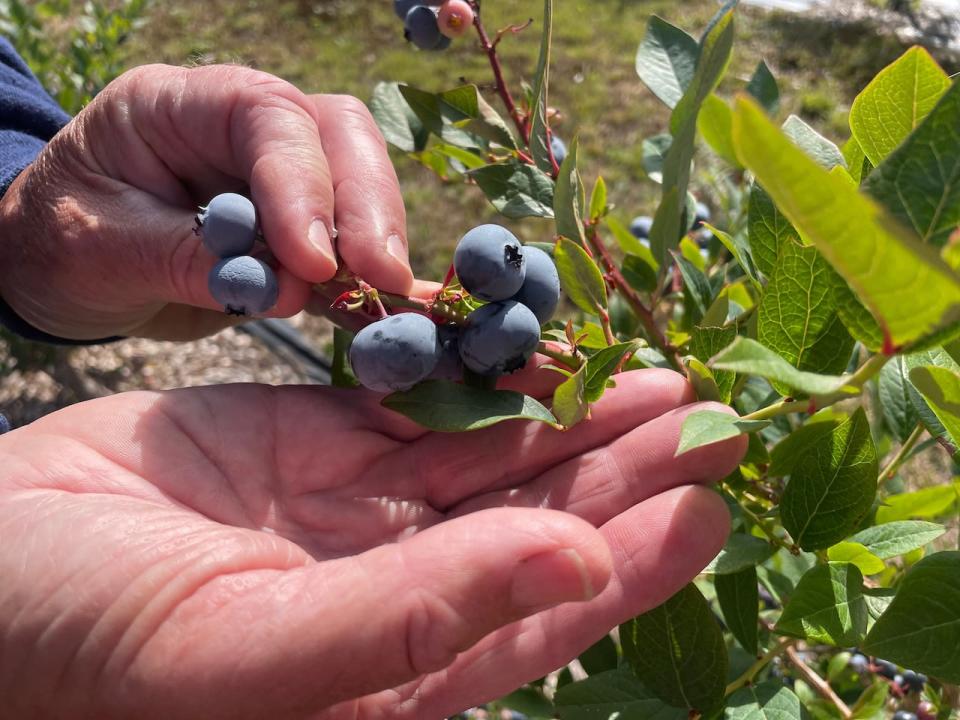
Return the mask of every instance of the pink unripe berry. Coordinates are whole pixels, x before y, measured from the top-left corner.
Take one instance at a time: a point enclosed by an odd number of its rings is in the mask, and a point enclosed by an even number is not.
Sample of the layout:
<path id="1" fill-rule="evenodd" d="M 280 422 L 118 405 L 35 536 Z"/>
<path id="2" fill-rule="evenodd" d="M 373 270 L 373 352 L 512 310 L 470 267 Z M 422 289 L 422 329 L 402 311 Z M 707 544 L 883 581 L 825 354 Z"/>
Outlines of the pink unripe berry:
<path id="1" fill-rule="evenodd" d="M 446 0 L 439 10 L 438 19 L 440 30 L 446 37 L 453 38 L 461 36 L 468 31 L 474 20 L 474 12 L 470 5 L 464 0 Z"/>

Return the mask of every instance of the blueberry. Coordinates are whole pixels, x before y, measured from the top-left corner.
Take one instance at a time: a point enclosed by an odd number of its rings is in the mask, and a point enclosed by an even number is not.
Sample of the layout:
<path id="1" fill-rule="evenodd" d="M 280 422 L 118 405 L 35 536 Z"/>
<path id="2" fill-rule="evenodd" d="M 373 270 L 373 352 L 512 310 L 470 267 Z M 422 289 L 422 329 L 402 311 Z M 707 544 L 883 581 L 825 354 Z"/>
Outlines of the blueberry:
<path id="1" fill-rule="evenodd" d="M 244 196 L 233 193 L 226 193 L 215 196 L 206 207 L 202 208 L 197 217 L 197 224 L 205 247 L 217 257 L 224 258 L 246 255 L 252 250 L 257 236 L 257 223 L 256 210 L 252 202 Z"/>
<path id="2" fill-rule="evenodd" d="M 902 684 L 907 690 L 919 692 L 922 691 L 927 681 L 927 677 L 912 670 L 905 670 L 903 674 Z"/>
<path id="3" fill-rule="evenodd" d="M 435 368 L 429 375 L 429 379 L 451 380 L 456 381 L 463 378 L 463 364 L 459 353 L 460 327 L 452 325 L 444 325 L 437 328 L 438 340 L 440 347 L 440 354 L 438 362 Z"/>
<path id="4" fill-rule="evenodd" d="M 426 316 L 414 313 L 403 313 L 382 319 L 367 326 L 357 333 L 351 345 L 349 356 L 351 366 L 359 382 L 366 387 L 377 392 L 404 391 L 409 389 L 429 376 L 436 367 L 441 353 L 436 325 Z"/>
<path id="5" fill-rule="evenodd" d="M 540 337 L 540 326 L 535 315 L 523 304 L 510 300 L 486 305 L 471 313 L 463 330 L 460 342 L 460 353 L 465 366 L 477 374 L 488 376 L 495 376 L 513 372 L 522 368 L 537 349 Z"/>
<path id="6" fill-rule="evenodd" d="M 874 670 L 876 674 L 891 680 L 898 674 L 897 666 L 885 660 L 879 659 L 874 659 Z"/>
<path id="7" fill-rule="evenodd" d="M 438 14 L 438 24 L 441 32 L 449 38 L 455 38 L 463 35 L 469 30 L 474 21 L 474 12 L 470 5 L 464 0 L 447 0 L 441 7 Z"/>
<path id="8" fill-rule="evenodd" d="M 711 212 L 708 206 L 701 202 L 697 202 L 695 208 L 694 229 L 698 229 L 706 222 L 710 222 L 711 218 Z"/>
<path id="9" fill-rule="evenodd" d="M 919 720 L 915 713 L 904 710 L 897 710 L 893 716 L 893 720 Z"/>
<path id="10" fill-rule="evenodd" d="M 0 435 L 4 434 L 13 430 L 12 425 L 5 415 L 0 414 Z"/>
<path id="11" fill-rule="evenodd" d="M 427 50 L 439 49 L 445 39 L 450 40 L 441 34 L 436 13 L 427 6 L 421 4 L 411 7 L 405 18 L 405 37 L 420 49 Z"/>
<path id="12" fill-rule="evenodd" d="M 869 661 L 867 657 L 860 653 L 854 653 L 849 660 L 849 665 L 856 673 L 861 674 L 865 673 L 869 667 Z"/>
<path id="13" fill-rule="evenodd" d="M 395 13 L 401 20 L 405 20 L 409 12 L 414 6 L 422 4 L 419 0 L 394 0 L 393 4 Z"/>
<path id="14" fill-rule="evenodd" d="M 249 256 L 240 256 L 224 259 L 217 263 L 208 275 L 208 287 L 212 296 L 229 314 L 244 315 L 265 313 L 277 303 L 279 290 L 277 278 L 272 269 L 262 261 Z"/>
<path id="15" fill-rule="evenodd" d="M 567 149 L 565 144 L 562 139 L 555 135 L 551 135 L 551 147 L 554 158 L 558 164 L 562 164 L 567 154 Z"/>
<path id="16" fill-rule="evenodd" d="M 638 216 L 632 220 L 629 227 L 630 231 L 637 239 L 648 241 L 653 224 L 653 218 L 646 216 Z"/>
<path id="17" fill-rule="evenodd" d="M 484 301 L 498 301 L 508 299 L 520 290 L 525 279 L 526 265 L 520 243 L 511 232 L 499 225 L 487 224 L 472 229 L 461 238 L 454 253 L 454 269 L 461 284 L 468 293 Z"/>
<path id="18" fill-rule="evenodd" d="M 512 299 L 525 305 L 532 311 L 541 325 L 546 324 L 553 316 L 559 303 L 560 293 L 560 282 L 556 267 L 551 257 L 545 252 L 535 247 L 524 247 L 523 252 L 526 267 L 525 278 L 522 286 Z"/>

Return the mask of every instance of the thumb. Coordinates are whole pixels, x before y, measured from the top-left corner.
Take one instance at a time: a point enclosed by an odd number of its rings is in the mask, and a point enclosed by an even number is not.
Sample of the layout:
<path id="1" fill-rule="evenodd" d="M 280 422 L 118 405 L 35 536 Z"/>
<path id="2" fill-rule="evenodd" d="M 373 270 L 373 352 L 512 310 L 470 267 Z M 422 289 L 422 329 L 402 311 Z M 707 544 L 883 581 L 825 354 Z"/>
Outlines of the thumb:
<path id="1" fill-rule="evenodd" d="M 188 683 L 192 668 L 202 668 L 209 681 L 210 668 L 219 668 L 220 693 L 231 693 L 277 714 L 283 707 L 319 708 L 394 686 L 448 666 L 459 654 L 499 628 L 562 603 L 589 600 L 605 587 L 613 568 L 609 548 L 599 532 L 585 521 L 560 511 L 500 507 L 439 524 L 398 543 L 382 546 L 355 557 L 318 563 L 285 572 L 265 571 L 264 582 L 252 591 L 255 580 L 242 581 L 234 576 L 205 585 L 189 602 L 218 607 L 214 618 L 203 612 L 198 627 L 169 628 L 170 635 L 190 644 L 188 651 L 172 650 L 191 661 L 178 667 Z M 236 636 L 220 629 L 243 627 L 242 653 L 238 653 Z M 227 666 L 223 660 L 240 658 Z"/>

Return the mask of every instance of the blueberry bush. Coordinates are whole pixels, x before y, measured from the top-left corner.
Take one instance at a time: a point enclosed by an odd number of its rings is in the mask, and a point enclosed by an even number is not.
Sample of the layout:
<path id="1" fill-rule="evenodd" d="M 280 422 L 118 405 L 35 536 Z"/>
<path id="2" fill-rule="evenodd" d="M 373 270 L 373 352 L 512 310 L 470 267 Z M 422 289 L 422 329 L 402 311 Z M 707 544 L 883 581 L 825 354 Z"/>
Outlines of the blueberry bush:
<path id="1" fill-rule="evenodd" d="M 636 74 L 652 95 L 671 110 L 669 126 L 642 144 L 647 181 L 660 184 L 660 204 L 647 216 L 610 207 L 603 178 L 586 179 L 579 170 L 578 139 L 555 136 L 550 94 L 553 0 L 545 0 L 542 17 L 490 33 L 478 3 L 456 0 L 493 72 L 493 89 L 461 84 L 436 94 L 404 83 L 377 84 L 369 105 L 388 143 L 445 180 L 486 195 L 505 227 L 480 226 L 461 239 L 445 282 L 430 298 L 392 296 L 346 274 L 321 288 L 361 331 L 351 352 L 348 333 L 338 333 L 337 382 L 387 391 L 383 404 L 437 431 L 468 431 L 505 421 L 542 422 L 561 430 L 590 420 L 590 409 L 623 370 L 666 366 L 686 374 L 700 398 L 732 405 L 740 417 L 704 410 L 685 420 L 677 455 L 739 435 L 749 435 L 749 451 L 738 469 L 718 486 L 735 520 L 727 545 L 701 576 L 670 600 L 604 636 L 569 668 L 521 689 L 491 707 L 532 717 L 595 718 L 948 718 L 956 714 L 960 676 L 960 552 L 949 549 L 960 506 L 960 483 L 952 480 L 960 423 L 960 88 L 923 48 L 914 47 L 875 77 L 852 103 L 849 138 L 837 145 L 796 116 L 781 117 L 778 82 L 763 60 L 732 99 L 715 94 L 735 48 L 736 2 L 725 2 L 698 39 L 662 18 L 652 16 L 637 44 Z M 396 2 L 407 38 L 429 54 L 446 46 L 444 24 L 451 11 L 444 3 Z M 520 368 L 536 350 L 562 378 L 549 404 L 496 386 L 496 376 Z M 498 56 L 498 43 L 537 32 L 540 38 L 539 62 L 523 83 L 509 83 Z M 691 193 L 694 168 L 707 154 L 725 166 L 712 193 L 713 209 Z M 505 226 L 524 217 L 541 219 L 541 241 L 519 245 Z M 934 475 L 920 489 L 904 483 L 899 470 L 924 455 Z M 435 332 L 419 321 L 406 328 L 384 324 L 412 312 L 433 319 Z"/>

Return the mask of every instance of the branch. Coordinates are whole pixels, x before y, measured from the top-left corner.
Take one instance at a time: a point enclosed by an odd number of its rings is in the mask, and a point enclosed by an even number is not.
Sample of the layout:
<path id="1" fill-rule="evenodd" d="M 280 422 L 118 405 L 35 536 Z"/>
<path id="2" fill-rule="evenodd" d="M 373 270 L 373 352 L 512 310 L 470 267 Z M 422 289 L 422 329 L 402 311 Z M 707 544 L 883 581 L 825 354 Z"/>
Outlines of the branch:
<path id="1" fill-rule="evenodd" d="M 745 686 L 751 684 L 755 676 L 774 658 L 786 650 L 798 641 L 791 638 L 783 638 L 780 642 L 760 657 L 740 676 L 729 684 L 726 688 L 725 695 L 728 696 Z"/>
<path id="2" fill-rule="evenodd" d="M 880 473 L 878 477 L 878 485 L 882 486 L 894 477 L 897 471 L 907 458 L 907 456 L 922 436 L 925 429 L 922 423 L 918 423 L 910 435 L 905 441 L 897 453 L 893 458 L 884 468 Z"/>
<path id="3" fill-rule="evenodd" d="M 852 713 L 850 709 L 825 680 L 804 662 L 793 646 L 787 646 L 786 655 L 788 659 L 796 668 L 807 684 L 814 688 L 823 698 L 835 706 L 844 720 L 850 720 Z"/>
<path id="4" fill-rule="evenodd" d="M 524 145 L 529 145 L 529 129 L 518 109 L 503 75 L 502 67 L 496 49 L 496 43 L 491 41 L 482 23 L 479 4 L 475 0 L 471 0 L 474 12 L 474 25 L 477 31 L 481 46 L 488 58 L 494 75 L 496 89 L 519 132 Z"/>

